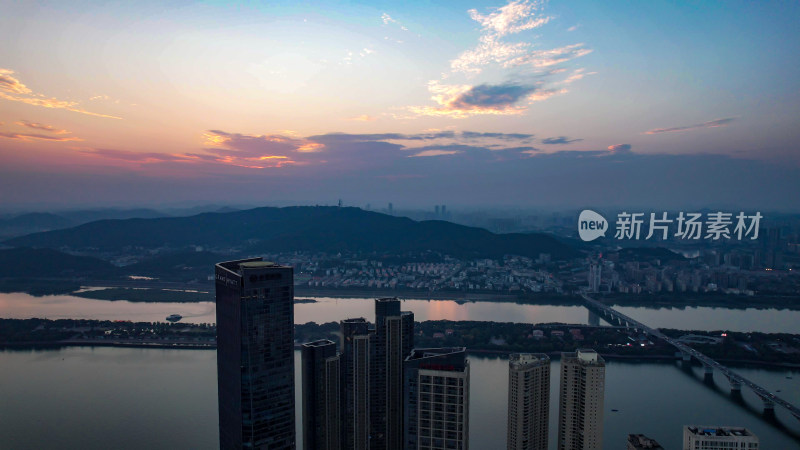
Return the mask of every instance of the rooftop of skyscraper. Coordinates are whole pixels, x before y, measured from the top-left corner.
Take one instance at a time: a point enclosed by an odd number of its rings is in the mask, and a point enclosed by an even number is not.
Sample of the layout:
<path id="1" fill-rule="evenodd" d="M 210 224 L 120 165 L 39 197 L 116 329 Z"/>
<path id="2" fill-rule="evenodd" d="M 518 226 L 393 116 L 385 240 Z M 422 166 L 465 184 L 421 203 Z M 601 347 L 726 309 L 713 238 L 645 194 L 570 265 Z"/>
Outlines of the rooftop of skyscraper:
<path id="1" fill-rule="evenodd" d="M 536 365 L 549 364 L 550 360 L 549 356 L 545 354 L 541 353 L 516 353 L 509 355 L 509 364 L 513 367 L 519 367 L 531 365 Z"/>
<path id="2" fill-rule="evenodd" d="M 663 450 L 663 447 L 656 441 L 642 434 L 629 434 L 627 439 L 628 445 L 628 449 L 644 449 L 659 450 Z"/>
<path id="3" fill-rule="evenodd" d="M 334 345 L 336 344 L 332 341 L 328 339 L 321 339 L 319 340 L 302 344 L 303 347 L 309 347 L 307 348 L 317 347 L 321 347 L 329 345 Z"/>
<path id="4" fill-rule="evenodd" d="M 425 348 L 413 349 L 410 355 L 406 359 L 407 361 L 430 358 L 440 357 L 446 355 L 453 355 L 466 352 L 466 347 L 446 347 L 444 348 Z"/>
<path id="5" fill-rule="evenodd" d="M 731 436 L 735 437 L 754 436 L 752 432 L 746 428 L 740 427 L 714 426 L 692 426 L 690 425 L 685 428 L 691 433 L 697 435 L 707 436 L 726 437 Z"/>

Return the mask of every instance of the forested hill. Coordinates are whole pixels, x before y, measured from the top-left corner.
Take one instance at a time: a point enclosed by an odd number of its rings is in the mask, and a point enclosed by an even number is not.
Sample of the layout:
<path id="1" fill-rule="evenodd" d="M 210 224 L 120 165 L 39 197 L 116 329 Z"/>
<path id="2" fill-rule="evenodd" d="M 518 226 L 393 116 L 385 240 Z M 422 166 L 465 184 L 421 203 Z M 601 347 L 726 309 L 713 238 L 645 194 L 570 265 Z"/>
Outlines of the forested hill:
<path id="1" fill-rule="evenodd" d="M 56 248 L 74 251 L 88 249 L 100 252 L 118 252 L 128 248 L 152 249 L 166 247 L 178 249 L 193 246 L 201 246 L 212 249 L 237 248 L 246 253 L 291 251 L 340 252 L 372 252 L 401 254 L 412 252 L 432 251 L 464 258 L 483 257 L 497 258 L 508 253 L 536 258 L 541 253 L 549 253 L 555 258 L 566 258 L 578 255 L 576 250 L 548 235 L 536 233 L 495 234 L 483 229 L 465 226 L 443 221 L 418 221 L 349 207 L 295 207 L 277 208 L 266 207 L 240 211 L 217 213 L 205 213 L 187 217 L 178 217 L 95 221 L 72 228 L 36 233 L 7 240 L 3 244 L 14 247 Z"/>

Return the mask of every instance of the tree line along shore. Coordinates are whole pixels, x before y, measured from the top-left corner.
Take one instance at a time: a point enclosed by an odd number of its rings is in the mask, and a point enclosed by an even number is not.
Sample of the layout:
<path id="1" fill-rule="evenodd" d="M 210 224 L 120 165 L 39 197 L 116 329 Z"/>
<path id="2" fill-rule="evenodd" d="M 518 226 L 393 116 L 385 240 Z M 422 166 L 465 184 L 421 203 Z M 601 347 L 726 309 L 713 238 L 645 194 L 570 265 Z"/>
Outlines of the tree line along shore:
<path id="1" fill-rule="evenodd" d="M 83 280 L 79 282 L 68 280 L 0 279 L 0 293 L 23 292 L 34 296 L 57 295 L 69 295 L 100 300 L 142 302 L 214 302 L 214 287 L 212 283 L 177 284 L 175 289 L 126 287 L 112 287 L 96 290 L 82 291 L 81 287 L 92 286 L 103 287 L 103 280 Z M 584 301 L 576 294 L 505 292 L 470 292 L 446 290 L 431 291 L 402 289 L 329 288 L 317 289 L 303 286 L 295 286 L 295 295 L 307 297 L 360 298 L 395 297 L 428 300 L 449 300 L 468 303 L 473 301 L 568 306 L 582 306 Z M 717 293 L 659 293 L 655 294 L 596 294 L 596 299 L 610 305 L 652 308 L 712 307 L 734 309 L 779 309 L 800 310 L 800 296 L 762 295 L 751 296 Z"/>
<path id="2" fill-rule="evenodd" d="M 629 359 L 672 359 L 676 357 L 674 348 L 663 342 L 653 340 L 628 328 L 554 323 L 546 324 L 534 324 L 475 321 L 453 321 L 440 320 L 418 322 L 415 326 L 415 345 L 421 347 L 463 346 L 473 353 L 497 354 L 528 352 L 556 354 L 590 346 L 609 358 Z M 99 345 L 168 348 L 215 348 L 216 328 L 214 324 L 113 321 L 78 319 L 0 319 L 0 348 L 27 348 Z M 693 340 L 692 346 L 708 356 L 723 362 L 800 369 L 800 334 L 770 333 L 713 332 L 661 329 L 668 336 Z M 299 344 L 319 339 L 339 340 L 339 323 L 333 322 L 320 324 L 311 322 L 295 325 L 295 342 Z"/>

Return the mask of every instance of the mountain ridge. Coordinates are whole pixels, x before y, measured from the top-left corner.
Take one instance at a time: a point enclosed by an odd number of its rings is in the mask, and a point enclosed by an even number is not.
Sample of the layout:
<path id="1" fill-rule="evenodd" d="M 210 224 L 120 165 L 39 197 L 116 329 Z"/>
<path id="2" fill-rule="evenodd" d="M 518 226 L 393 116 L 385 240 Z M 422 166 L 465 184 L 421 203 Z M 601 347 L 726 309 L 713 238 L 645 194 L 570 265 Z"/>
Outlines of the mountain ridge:
<path id="1" fill-rule="evenodd" d="M 505 254 L 514 254 L 536 258 L 539 253 L 549 253 L 555 258 L 567 258 L 579 255 L 576 250 L 549 235 L 538 233 L 496 234 L 484 229 L 466 226 L 444 221 L 415 221 L 409 218 L 393 216 L 352 207 L 295 206 L 282 208 L 266 207 L 230 212 L 208 212 L 186 217 L 165 217 L 145 219 L 113 219 L 96 221 L 70 228 L 29 234 L 4 241 L 7 246 L 78 250 L 93 249 L 99 252 L 120 252 L 127 248 L 151 249 L 164 248 L 184 249 L 194 246 L 217 248 L 238 248 L 243 253 L 254 252 L 315 251 L 331 253 L 341 252 L 368 253 L 400 253 L 432 251 L 459 257 L 501 257 Z"/>

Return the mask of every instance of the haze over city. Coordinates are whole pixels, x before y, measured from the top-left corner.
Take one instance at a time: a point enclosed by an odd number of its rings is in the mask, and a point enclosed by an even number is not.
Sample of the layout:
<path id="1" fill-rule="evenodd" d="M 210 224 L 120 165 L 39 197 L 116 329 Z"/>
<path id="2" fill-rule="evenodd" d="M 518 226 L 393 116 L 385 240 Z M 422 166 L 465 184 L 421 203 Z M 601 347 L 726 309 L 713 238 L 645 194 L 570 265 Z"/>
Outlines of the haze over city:
<path id="1" fill-rule="evenodd" d="M 480 206 L 563 207 L 646 205 L 654 208 L 727 207 L 796 210 L 794 194 L 800 187 L 800 160 L 797 153 L 800 70 L 797 2 L 672 3 L 576 2 L 319 3 L 312 5 L 232 5 L 222 2 L 62 3 L 3 2 L 0 24 L 0 74 L 0 202 L 7 208 L 144 205 L 237 201 L 259 204 L 334 204 L 339 197 L 352 205 L 420 206 L 429 203 Z"/>

